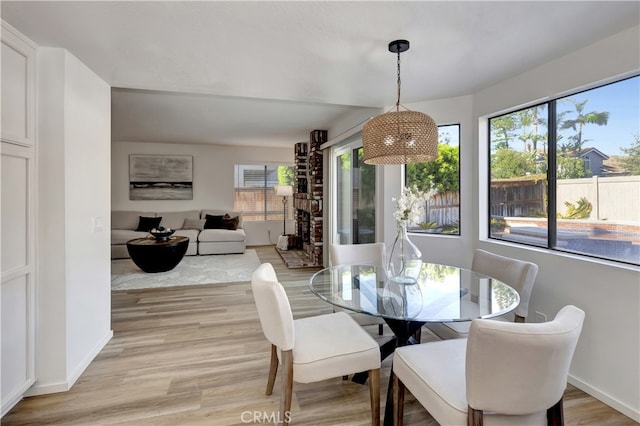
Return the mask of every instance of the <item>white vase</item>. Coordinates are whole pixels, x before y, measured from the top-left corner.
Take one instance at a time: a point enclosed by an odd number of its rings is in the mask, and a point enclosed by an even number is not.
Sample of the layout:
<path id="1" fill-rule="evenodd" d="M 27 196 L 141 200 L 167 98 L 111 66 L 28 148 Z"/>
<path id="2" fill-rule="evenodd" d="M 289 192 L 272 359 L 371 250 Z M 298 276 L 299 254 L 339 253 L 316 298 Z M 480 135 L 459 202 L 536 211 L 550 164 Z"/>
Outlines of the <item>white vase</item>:
<path id="1" fill-rule="evenodd" d="M 390 281 L 402 284 L 416 284 L 422 266 L 421 253 L 419 249 L 410 241 L 408 237 L 405 223 L 399 222 L 397 226 L 397 234 L 394 242 L 390 250 L 387 267 L 387 271 Z"/>

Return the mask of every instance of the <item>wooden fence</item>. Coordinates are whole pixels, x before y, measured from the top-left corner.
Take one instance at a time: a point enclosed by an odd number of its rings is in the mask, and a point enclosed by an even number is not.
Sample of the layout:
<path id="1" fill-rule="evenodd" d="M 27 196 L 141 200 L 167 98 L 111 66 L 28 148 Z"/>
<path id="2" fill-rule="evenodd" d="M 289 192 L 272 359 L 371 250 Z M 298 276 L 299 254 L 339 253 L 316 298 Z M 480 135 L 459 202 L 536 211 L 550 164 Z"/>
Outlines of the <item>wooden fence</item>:
<path id="1" fill-rule="evenodd" d="M 592 204 L 592 211 L 589 219 L 635 224 L 640 224 L 640 176 L 623 176 L 621 177 L 599 177 L 559 180 L 557 184 L 557 205 L 560 214 L 565 213 L 565 202 L 576 204 L 578 200 L 584 197 Z M 491 217 L 547 217 L 547 182 L 543 179 L 493 181 L 490 191 L 491 203 L 490 210 Z M 432 197 L 427 204 L 424 221 L 433 222 L 439 225 L 451 224 L 459 221 L 460 201 L 458 193 L 443 193 Z"/>
<path id="2" fill-rule="evenodd" d="M 546 216 L 547 209 L 546 207 L 547 187 L 546 180 L 515 180 L 511 181 L 505 181 L 493 182 L 490 189 L 490 198 L 491 202 L 490 211 L 491 217 L 537 217 Z"/>
<path id="3" fill-rule="evenodd" d="M 433 222 L 440 225 L 459 223 L 460 218 L 460 200 L 459 193 L 455 192 L 439 193 L 432 197 L 427 203 L 425 214 L 427 222 Z"/>
<path id="4" fill-rule="evenodd" d="M 266 220 L 283 220 L 283 197 L 275 195 L 275 191 L 262 188 L 241 187 L 234 190 L 234 208 L 243 212 L 243 220 L 253 221 L 252 220 L 260 221 L 265 220 L 265 211 L 266 213 Z M 287 220 L 293 220 L 293 197 L 289 196 L 287 206 Z"/>

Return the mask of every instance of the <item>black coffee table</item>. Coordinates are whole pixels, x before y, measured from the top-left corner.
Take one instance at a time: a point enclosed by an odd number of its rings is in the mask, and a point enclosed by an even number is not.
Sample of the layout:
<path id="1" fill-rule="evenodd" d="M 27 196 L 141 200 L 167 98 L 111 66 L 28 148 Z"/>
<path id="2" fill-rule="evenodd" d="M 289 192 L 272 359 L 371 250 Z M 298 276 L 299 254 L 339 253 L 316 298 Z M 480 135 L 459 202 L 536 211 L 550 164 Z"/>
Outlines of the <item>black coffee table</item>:
<path id="1" fill-rule="evenodd" d="M 128 251 L 133 262 L 142 270 L 149 273 L 162 272 L 168 271 L 176 267 L 184 256 L 187 250 L 190 238 L 182 236 L 173 236 L 165 241 L 160 241 L 153 237 L 138 238 L 130 240 L 126 243 Z"/>

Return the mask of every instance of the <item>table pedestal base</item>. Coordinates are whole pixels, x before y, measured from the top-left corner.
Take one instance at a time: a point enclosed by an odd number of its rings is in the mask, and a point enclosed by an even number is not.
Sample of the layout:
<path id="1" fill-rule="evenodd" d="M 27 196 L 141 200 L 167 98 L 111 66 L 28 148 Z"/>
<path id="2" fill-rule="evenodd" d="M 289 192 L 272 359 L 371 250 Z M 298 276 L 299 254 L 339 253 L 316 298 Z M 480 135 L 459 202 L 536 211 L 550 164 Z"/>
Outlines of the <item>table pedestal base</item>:
<path id="1" fill-rule="evenodd" d="M 395 337 L 391 339 L 380 347 L 381 355 L 382 360 L 394 352 L 394 348 L 421 343 L 413 336 L 419 336 L 419 331 L 426 322 L 398 320 L 390 319 L 385 318 L 385 321 L 393 332 Z M 393 380 L 393 366 L 392 366 L 389 378 L 385 409 L 384 422 L 384 426 L 393 426 L 393 396 L 392 392 Z M 368 377 L 367 372 L 353 374 L 352 381 L 361 384 L 365 384 Z"/>

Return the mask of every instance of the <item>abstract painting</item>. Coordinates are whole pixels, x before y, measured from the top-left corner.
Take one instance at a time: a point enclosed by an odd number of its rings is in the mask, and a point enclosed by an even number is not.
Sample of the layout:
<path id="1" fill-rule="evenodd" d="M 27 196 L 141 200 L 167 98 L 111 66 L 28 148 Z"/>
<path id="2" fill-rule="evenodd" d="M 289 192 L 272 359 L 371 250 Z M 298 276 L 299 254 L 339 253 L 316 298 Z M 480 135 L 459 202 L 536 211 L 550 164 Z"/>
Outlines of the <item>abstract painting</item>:
<path id="1" fill-rule="evenodd" d="M 131 154 L 129 160 L 129 176 L 130 200 L 193 200 L 193 190 L 192 186 L 193 174 L 193 157 L 185 155 L 137 155 Z"/>

